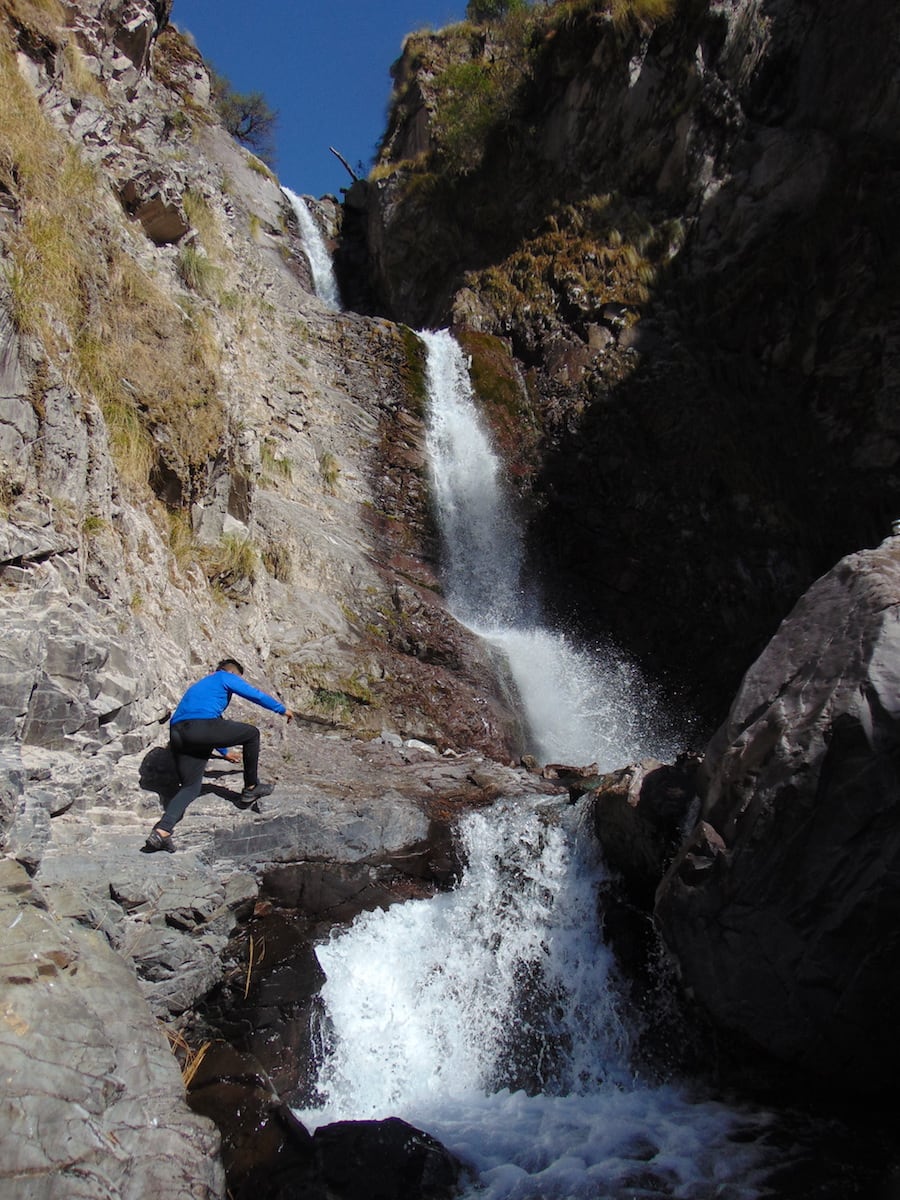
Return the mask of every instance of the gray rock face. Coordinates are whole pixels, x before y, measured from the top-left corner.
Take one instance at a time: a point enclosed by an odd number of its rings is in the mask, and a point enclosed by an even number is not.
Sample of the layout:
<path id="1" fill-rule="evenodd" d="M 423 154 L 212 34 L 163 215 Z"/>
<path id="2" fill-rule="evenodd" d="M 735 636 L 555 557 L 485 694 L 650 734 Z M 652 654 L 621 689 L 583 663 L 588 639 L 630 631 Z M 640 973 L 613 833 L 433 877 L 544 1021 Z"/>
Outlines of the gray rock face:
<path id="1" fill-rule="evenodd" d="M 103 1196 L 113 1200 L 145 1200 L 149 1195 L 172 1200 L 212 1200 L 225 1194 L 223 1173 L 217 1157 L 218 1137 L 211 1122 L 187 1110 L 179 1071 L 163 1033 L 144 1004 L 133 973 L 100 934 L 51 915 L 21 868 L 8 860 L 0 864 L 0 917 L 5 931 L 0 952 L 0 1054 L 3 1060 L 3 1119 L 0 1123 L 0 1192 L 11 1200 L 75 1200 Z"/>
<path id="2" fill-rule="evenodd" d="M 889 538 L 878 548 L 845 558 L 805 594 L 746 677 L 727 720 L 711 743 L 704 767 L 702 820 L 659 889 L 655 913 L 687 985 L 722 1025 L 737 1030 L 786 1061 L 863 1091 L 893 1087 L 900 1064 L 895 1028 L 900 992 L 900 649 L 900 538 Z"/>

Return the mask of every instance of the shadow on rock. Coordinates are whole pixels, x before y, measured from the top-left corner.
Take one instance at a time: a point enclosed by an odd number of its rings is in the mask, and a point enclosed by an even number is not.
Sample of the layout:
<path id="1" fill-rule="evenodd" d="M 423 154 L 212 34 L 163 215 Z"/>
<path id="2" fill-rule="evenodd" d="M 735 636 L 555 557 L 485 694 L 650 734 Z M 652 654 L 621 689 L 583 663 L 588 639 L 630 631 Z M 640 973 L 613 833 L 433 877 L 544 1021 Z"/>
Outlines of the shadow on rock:
<path id="1" fill-rule="evenodd" d="M 396 1117 L 380 1121 L 347 1121 L 321 1127 L 312 1136 L 275 1089 L 271 1079 L 254 1056 L 240 1053 L 225 1045 L 212 1045 L 203 1057 L 190 1083 L 189 1103 L 192 1110 L 212 1118 L 219 1127 L 230 1196 L 237 1200 L 294 1200 L 300 1194 L 308 1200 L 448 1200 L 457 1193 L 464 1169 L 462 1164 L 435 1139 Z"/>
<path id="2" fill-rule="evenodd" d="M 173 755 L 167 747 L 157 747 L 150 750 L 141 761 L 139 772 L 139 782 L 142 790 L 156 792 L 163 807 L 168 802 L 178 789 L 180 785 Z"/>
<path id="3" fill-rule="evenodd" d="M 180 787 L 180 783 L 173 755 L 168 747 L 155 747 L 148 752 L 141 762 L 139 770 L 139 782 L 142 790 L 156 793 L 159 798 L 160 806 L 164 810 Z M 230 802 L 243 811 L 250 806 L 241 797 L 242 771 L 239 766 L 225 769 L 209 767 L 205 773 L 206 781 L 201 790 L 200 796 L 212 794 Z M 208 781 L 232 777 L 237 776 L 237 787 L 227 787 L 219 783 Z"/>

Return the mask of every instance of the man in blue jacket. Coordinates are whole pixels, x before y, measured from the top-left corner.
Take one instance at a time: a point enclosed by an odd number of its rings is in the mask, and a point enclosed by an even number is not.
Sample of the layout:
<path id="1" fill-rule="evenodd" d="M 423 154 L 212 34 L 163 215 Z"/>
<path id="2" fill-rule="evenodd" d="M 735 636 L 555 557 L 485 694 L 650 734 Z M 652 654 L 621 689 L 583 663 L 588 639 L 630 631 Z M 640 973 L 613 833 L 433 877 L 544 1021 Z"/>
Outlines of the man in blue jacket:
<path id="1" fill-rule="evenodd" d="M 250 724 L 227 719 L 221 716 L 235 694 L 285 716 L 289 723 L 294 715 L 282 702 L 244 682 L 242 665 L 234 659 L 223 659 L 217 666 L 215 671 L 192 685 L 185 692 L 170 720 L 170 745 L 175 761 L 181 787 L 166 807 L 165 814 L 149 834 L 144 847 L 145 852 L 174 851 L 172 832 L 191 802 L 199 795 L 208 758 L 216 751 L 230 762 L 241 761 L 228 748 L 242 746 L 244 786 L 240 797 L 249 804 L 272 792 L 274 785 L 260 782 L 258 778 L 260 735 L 258 728 Z"/>

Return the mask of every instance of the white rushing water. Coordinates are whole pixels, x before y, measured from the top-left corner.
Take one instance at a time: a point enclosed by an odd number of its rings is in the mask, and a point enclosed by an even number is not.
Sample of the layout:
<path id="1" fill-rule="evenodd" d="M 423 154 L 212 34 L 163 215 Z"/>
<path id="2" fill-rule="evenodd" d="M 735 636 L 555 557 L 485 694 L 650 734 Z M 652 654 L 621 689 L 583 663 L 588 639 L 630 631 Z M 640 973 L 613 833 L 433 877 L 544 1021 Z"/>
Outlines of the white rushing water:
<path id="1" fill-rule="evenodd" d="M 329 307 L 339 312 L 342 308 L 339 290 L 330 254 L 320 230 L 303 198 L 284 186 L 282 191 L 290 202 L 299 224 L 306 252 L 310 265 L 316 295 Z"/>
<path id="2" fill-rule="evenodd" d="M 466 816 L 459 829 L 466 868 L 455 891 L 362 915 L 316 950 L 326 975 L 317 1024 L 318 1074 L 309 1108 L 298 1115 L 310 1129 L 338 1120 L 400 1117 L 438 1138 L 472 1169 L 469 1200 L 631 1200 L 672 1197 L 694 1200 L 749 1200 L 759 1195 L 767 1157 L 761 1146 L 770 1120 L 765 1114 L 741 1112 L 677 1086 L 638 1078 L 632 1065 L 641 1020 L 626 1006 L 613 957 L 599 936 L 598 891 L 606 875 L 581 805 L 514 797 Z M 507 656 L 522 695 L 535 742 L 556 759 L 615 767 L 655 749 L 653 722 L 642 708 L 643 682 L 620 656 L 595 660 L 582 649 L 542 627 L 534 603 L 521 583 L 522 543 L 499 465 L 474 411 L 464 359 L 449 334 L 426 334 L 432 402 L 428 435 L 436 505 L 445 543 L 445 581 L 453 613 Z"/>
<path id="3" fill-rule="evenodd" d="M 537 602 L 523 578 L 522 534 L 511 495 L 504 483 L 502 464 L 493 450 L 474 401 L 465 357 L 448 330 L 420 334 L 427 347 L 429 403 L 427 438 L 434 504 L 443 546 L 442 576 L 451 613 L 504 656 L 519 694 L 536 756 L 541 760 L 583 765 L 596 761 L 603 772 L 650 754 L 666 760 L 680 747 L 667 736 L 664 712 L 656 694 L 633 664 L 609 647 L 588 649 L 542 623 Z"/>
<path id="4" fill-rule="evenodd" d="M 455 892 L 359 916 L 349 932 L 335 936 L 317 951 L 325 973 L 317 1104 L 299 1116 L 311 1128 L 340 1119 L 379 1119 L 396 1115 L 434 1135 L 477 1172 L 469 1195 L 486 1200 L 620 1200 L 656 1196 L 751 1200 L 763 1163 L 753 1139 L 764 1131 L 765 1119 L 692 1097 L 675 1085 L 653 1086 L 634 1078 L 629 1063 L 633 1023 L 621 1000 L 612 956 L 597 935 L 597 887 L 603 873 L 589 834 L 579 830 L 579 809 L 551 799 L 539 805 L 513 800 L 467 816 L 463 830 L 467 869 Z"/>

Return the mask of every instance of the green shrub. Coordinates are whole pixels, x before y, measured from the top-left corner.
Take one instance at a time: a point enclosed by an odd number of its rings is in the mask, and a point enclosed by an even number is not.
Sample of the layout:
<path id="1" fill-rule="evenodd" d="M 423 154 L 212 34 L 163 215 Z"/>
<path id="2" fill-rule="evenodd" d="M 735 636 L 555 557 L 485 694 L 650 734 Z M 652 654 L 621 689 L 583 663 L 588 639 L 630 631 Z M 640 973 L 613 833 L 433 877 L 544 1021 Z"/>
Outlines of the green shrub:
<path id="1" fill-rule="evenodd" d="M 522 11 L 527 7 L 526 0 L 469 0 L 466 10 L 466 18 L 476 23 L 483 23 L 503 19 L 509 12 Z"/>
<path id="2" fill-rule="evenodd" d="M 260 451 L 260 458 L 264 476 L 270 480 L 280 480 L 291 481 L 293 474 L 293 462 L 287 457 L 278 457 L 275 444 L 267 440 L 262 445 Z"/>
<path id="3" fill-rule="evenodd" d="M 439 79 L 440 98 L 437 108 L 434 127 L 440 156 L 448 167 L 461 173 L 473 170 L 480 164 L 489 132 L 509 111 L 512 100 L 508 86 L 510 82 L 509 72 L 494 64 L 481 59 L 450 65 Z"/>

